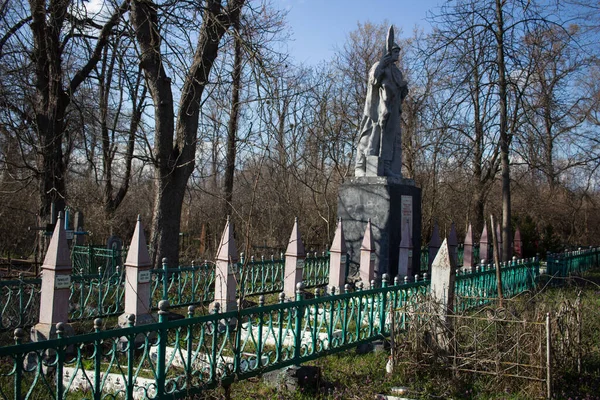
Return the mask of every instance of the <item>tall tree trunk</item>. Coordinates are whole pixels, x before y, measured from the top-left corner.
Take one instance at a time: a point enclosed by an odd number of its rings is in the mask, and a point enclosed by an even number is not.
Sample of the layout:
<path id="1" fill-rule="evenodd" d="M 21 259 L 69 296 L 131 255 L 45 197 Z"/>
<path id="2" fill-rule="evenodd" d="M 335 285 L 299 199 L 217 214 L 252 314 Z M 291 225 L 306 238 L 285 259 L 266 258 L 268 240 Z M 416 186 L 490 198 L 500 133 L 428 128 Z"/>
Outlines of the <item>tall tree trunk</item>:
<path id="1" fill-rule="evenodd" d="M 234 52 L 234 61 L 232 77 L 232 87 L 230 116 L 228 124 L 228 134 L 227 143 L 226 162 L 224 178 L 224 193 L 223 216 L 224 218 L 232 213 L 232 205 L 236 155 L 240 102 L 241 77 L 242 67 L 242 50 L 239 25 L 239 21 L 235 21 L 233 26 L 237 36 L 235 39 Z"/>
<path id="2" fill-rule="evenodd" d="M 482 184 L 475 184 L 475 190 L 474 197 L 475 199 L 473 207 L 472 227 L 474 235 L 478 240 L 483 230 L 484 225 L 485 221 L 484 217 L 485 207 L 485 190 Z"/>
<path id="3" fill-rule="evenodd" d="M 136 38 L 140 51 L 140 65 L 144 72 L 148 88 L 154 103 L 155 117 L 155 196 L 153 214 L 151 242 L 154 264 L 160 258 L 166 257 L 172 267 L 179 264 L 179 254 L 178 249 L 181 213 L 187 182 L 194 168 L 198 125 L 202 97 L 211 70 L 218 53 L 219 43 L 226 31 L 239 17 L 244 0 L 231 0 L 225 9 L 218 0 L 208 1 L 204 14 L 192 63 L 183 83 L 178 111 L 176 128 L 174 128 L 175 119 L 171 80 L 166 74 L 164 67 L 158 19 L 158 6 L 152 1 L 132 0 L 131 19 L 136 32 Z"/>
<path id="4" fill-rule="evenodd" d="M 160 50 L 160 35 L 158 31 L 158 25 L 157 6 L 151 2 L 141 1 L 133 1 L 131 7 L 131 19 L 136 33 L 136 37 L 140 50 L 140 65 L 144 72 L 147 85 L 154 104 L 155 124 L 155 194 L 152 225 L 151 244 L 153 261 L 156 266 L 158 258 L 166 257 L 177 264 L 178 261 L 178 247 L 180 216 L 183 197 L 181 170 L 176 168 L 177 156 L 173 147 L 174 127 L 174 105 L 170 79 L 167 75 L 163 65 Z M 188 180 L 182 180 L 184 185 Z"/>
<path id="5" fill-rule="evenodd" d="M 40 217 L 43 219 L 49 216 L 52 203 L 55 203 L 57 212 L 63 210 L 65 206 L 66 187 L 64 181 L 66 169 L 63 157 L 62 145 L 64 133 L 65 112 L 70 100 L 63 89 L 63 75 L 61 61 L 61 47 L 60 36 L 69 1 L 65 0 L 53 2 L 47 10 L 45 0 L 31 0 L 30 4 L 32 16 L 31 30 L 33 35 L 34 47 L 32 55 L 35 66 L 36 93 L 34 102 L 35 124 L 40 140 L 39 164 L 40 168 Z"/>
<path id="6" fill-rule="evenodd" d="M 48 218 L 53 202 L 59 211 L 65 208 L 66 189 L 65 178 L 67 169 L 66 158 L 63 149 L 65 134 L 67 109 L 70 104 L 72 95 L 89 75 L 99 60 L 112 30 L 128 7 L 128 1 L 126 0 L 116 9 L 100 31 L 97 41 L 89 58 L 75 74 L 70 82 L 65 85 L 66 78 L 62 66 L 62 53 L 65 37 L 65 22 L 72 0 L 59 0 L 48 2 L 44 0 L 28 0 L 32 16 L 30 25 L 33 41 L 32 59 L 35 66 L 35 99 L 33 103 L 33 111 L 35 115 L 35 126 L 39 139 L 39 148 L 38 163 L 40 183 L 40 218 Z"/>
<path id="7" fill-rule="evenodd" d="M 510 139 L 508 131 L 508 119 L 507 88 L 504 40 L 503 0 L 496 0 L 496 34 L 498 76 L 500 132 L 501 171 L 502 181 L 502 243 L 503 247 L 502 256 L 502 260 L 509 260 L 512 258 L 511 216 L 510 170 L 509 155 Z"/>

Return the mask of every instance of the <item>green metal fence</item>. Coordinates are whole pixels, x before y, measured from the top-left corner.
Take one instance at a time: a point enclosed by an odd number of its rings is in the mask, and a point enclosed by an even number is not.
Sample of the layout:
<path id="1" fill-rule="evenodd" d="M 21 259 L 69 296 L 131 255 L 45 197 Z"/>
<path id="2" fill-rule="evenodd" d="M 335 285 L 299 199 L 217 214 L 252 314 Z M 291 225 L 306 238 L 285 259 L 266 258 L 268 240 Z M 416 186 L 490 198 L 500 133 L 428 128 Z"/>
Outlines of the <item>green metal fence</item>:
<path id="1" fill-rule="evenodd" d="M 458 312 L 485 304 L 490 299 L 497 298 L 497 283 L 496 270 L 494 264 L 477 266 L 471 271 L 459 271 L 456 276 L 456 289 L 455 293 L 457 300 L 455 306 Z M 502 263 L 501 274 L 503 296 L 509 298 L 524 292 L 535 288 L 539 275 L 540 265 L 539 260 L 532 258 L 533 259 L 513 260 L 511 263 Z"/>
<path id="2" fill-rule="evenodd" d="M 211 301 L 214 297 L 215 264 L 205 260 L 202 264 L 196 265 L 193 263 L 190 267 L 168 268 L 166 263 L 163 263 L 163 268 L 152 270 L 151 291 L 151 305 L 153 309 L 157 309 L 159 301 L 165 299 L 169 301 L 172 306 L 177 307 L 200 304 Z"/>
<path id="3" fill-rule="evenodd" d="M 71 284 L 69 321 L 73 321 L 118 315 L 124 311 L 124 270 L 117 267 L 110 276 L 101 269 L 95 274 L 73 275 Z M 167 299 L 173 307 L 204 304 L 213 300 L 215 272 L 213 263 L 206 261 L 202 264 L 176 268 L 152 270 L 151 307 L 157 309 L 159 300 Z M 37 322 L 39 311 L 39 295 L 41 283 L 40 279 L 0 281 L 0 290 L 5 300 L 0 310 L 0 331 L 29 326 Z M 239 265 L 245 272 L 239 288 L 245 296 L 279 292 L 283 290 L 283 278 L 284 262 L 283 258 L 266 260 L 262 258 L 258 260 L 241 261 Z M 548 275 L 564 277 L 577 272 L 582 272 L 598 262 L 598 249 L 589 249 L 548 256 Z M 458 293 L 462 293 L 461 285 L 477 291 L 464 296 L 478 296 L 482 293 L 495 292 L 495 275 L 487 272 L 490 267 L 480 266 L 475 269 L 473 274 L 459 274 L 457 278 Z M 303 279 L 308 287 L 327 285 L 329 274 L 329 256 L 312 253 L 306 258 L 303 271 Z M 522 260 L 516 267 L 507 264 L 503 269 L 505 293 L 511 294 L 513 289 L 518 292 L 522 289 L 516 282 L 527 282 L 528 288 L 537 277 L 537 273 L 529 272 L 527 276 L 515 278 L 509 275 L 522 270 Z M 470 283 L 460 283 L 468 279 Z"/>
<path id="4" fill-rule="evenodd" d="M 181 398 L 199 393 L 208 388 L 246 378 L 348 349 L 390 335 L 390 310 L 408 310 L 428 291 L 429 281 L 402 283 L 397 280 L 389 287 L 385 278 L 381 286 L 363 289 L 361 284 L 352 292 L 347 284 L 342 294 L 323 295 L 317 287 L 313 299 L 305 299 L 303 290 L 297 291 L 296 301 L 286 303 L 282 295 L 278 304 L 264 305 L 262 298 L 257 307 L 228 312 L 195 317 L 193 305 L 188 310 L 188 318 L 167 322 L 168 301 L 161 301 L 159 305 L 159 323 L 134 327 L 132 318 L 128 328 L 102 331 L 102 320 L 96 319 L 94 333 L 62 338 L 64 325 L 57 326 L 58 339 L 33 343 L 24 343 L 24 332 L 20 327 L 15 332 L 15 345 L 0 347 L 0 398 L 42 398 L 64 399 L 69 397 L 94 399 L 123 397 L 127 399 L 140 398 Z M 459 273 L 456 279 L 457 298 L 495 297 L 495 269 L 481 266 L 472 272 Z M 539 260 L 529 259 L 505 265 L 502 270 L 503 286 L 507 297 L 532 288 L 539 273 Z M 575 273 L 598 263 L 598 250 L 568 255 L 561 262 Z M 465 307 L 477 307 L 480 303 L 463 303 Z"/>
<path id="5" fill-rule="evenodd" d="M 0 291 L 2 298 L 2 304 L 0 308 L 0 331 L 4 331 L 26 326 L 30 326 L 37 323 L 39 314 L 41 279 L 37 278 L 33 279 L 23 279 L 0 281 Z"/>
<path id="6" fill-rule="evenodd" d="M 64 399 L 69 397 L 99 399 L 107 395 L 113 398 L 181 398 L 201 392 L 207 388 L 249 377 L 351 348 L 389 334 L 389 311 L 410 300 L 410 293 L 417 294 L 420 288 L 426 288 L 426 283 L 413 283 L 408 285 L 388 286 L 384 282 L 383 287 L 329 296 L 320 296 L 318 290 L 314 299 L 305 300 L 301 291 L 297 295 L 296 301 L 256 307 L 237 311 L 195 317 L 191 308 L 186 319 L 167 322 L 167 302 L 160 302 L 159 323 L 101 332 L 101 321 L 95 321 L 95 333 L 63 338 L 63 324 L 58 327 L 59 338 L 38 343 L 23 343 L 24 332 L 20 329 L 15 332 L 15 345 L 0 348 L 0 398 L 25 398 Z M 45 374 L 50 368 L 54 374 Z"/>
<path id="7" fill-rule="evenodd" d="M 547 258 L 547 273 L 550 277 L 557 278 L 564 278 L 574 274 L 579 274 L 588 270 L 593 266 L 598 265 L 600 254 L 600 248 L 589 248 L 587 249 L 580 249 L 576 251 L 572 251 L 561 253 L 548 253 Z M 555 284 L 562 284 L 561 279 L 554 279 L 552 283 Z"/>
<path id="8" fill-rule="evenodd" d="M 273 256 L 267 260 L 264 256 L 257 260 L 252 256 L 248 261 L 242 256 L 238 265 L 238 271 L 240 271 L 240 288 L 237 290 L 245 296 L 263 293 L 269 293 L 280 292 L 283 288 L 285 261 L 283 254 L 277 259 Z"/>
<path id="9" fill-rule="evenodd" d="M 87 274 L 95 274 L 101 271 L 108 275 L 112 275 L 116 270 L 117 266 L 122 266 L 127 254 L 127 249 L 125 248 L 119 250 L 115 249 L 109 249 L 105 247 L 89 245 L 90 246 L 73 246 L 71 253 L 72 265 L 76 274 L 86 275 Z"/>
<path id="10" fill-rule="evenodd" d="M 100 316 L 104 317 L 116 315 L 120 315 L 124 310 L 125 276 L 125 270 L 116 266 L 111 274 L 107 274 L 100 267 L 96 274 L 76 275 L 71 275 L 70 295 L 69 300 L 71 307 L 69 314 L 69 321 L 75 321 L 95 318 Z"/>
<path id="11" fill-rule="evenodd" d="M 309 253 L 304 261 L 303 276 L 303 281 L 307 287 L 313 287 L 327 285 L 329 278 L 329 265 L 330 258 L 325 252 L 320 255 L 316 253 Z"/>
<path id="12" fill-rule="evenodd" d="M 428 272 L 429 267 L 429 247 L 422 247 L 420 250 L 420 273 Z M 457 248 L 457 265 L 461 267 L 464 263 L 464 244 L 459 244 Z M 479 244 L 475 244 L 473 247 L 473 258 L 472 260 L 474 264 L 478 264 L 480 262 L 479 253 Z"/>
<path id="13" fill-rule="evenodd" d="M 178 307 L 203 304 L 212 301 L 214 297 L 215 263 L 206 261 L 202 264 L 189 267 L 169 268 L 164 263 L 162 269 L 152 270 L 151 306 L 156 309 L 160 300 L 167 299 L 172 307 Z M 242 256 L 238 265 L 238 271 L 240 271 L 240 281 L 238 289 L 238 296 L 241 292 L 245 296 L 282 292 L 283 288 L 285 261 L 283 257 L 266 259 L 262 256 L 259 261 L 254 258 L 247 260 Z M 309 255 L 305 260 L 303 275 L 307 287 L 313 287 L 326 285 L 329 278 L 329 256 L 319 256 L 315 253 Z"/>

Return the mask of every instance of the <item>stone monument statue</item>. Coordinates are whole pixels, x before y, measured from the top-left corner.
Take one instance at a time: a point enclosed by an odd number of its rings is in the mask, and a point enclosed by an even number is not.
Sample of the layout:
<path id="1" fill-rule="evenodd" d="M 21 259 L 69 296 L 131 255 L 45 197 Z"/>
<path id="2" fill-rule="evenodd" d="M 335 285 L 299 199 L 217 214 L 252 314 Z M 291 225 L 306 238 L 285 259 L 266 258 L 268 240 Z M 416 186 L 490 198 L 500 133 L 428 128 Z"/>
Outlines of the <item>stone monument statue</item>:
<path id="1" fill-rule="evenodd" d="M 340 186 L 338 198 L 338 218 L 342 219 L 349 260 L 349 279 L 358 279 L 362 241 L 366 226 L 371 220 L 371 234 L 374 250 L 371 254 L 375 277 L 380 280 L 383 274 L 412 276 L 420 271 L 421 219 L 421 189 L 416 186 L 414 180 L 402 178 L 401 169 L 401 121 L 402 103 L 408 92 L 408 86 L 397 64 L 401 48 L 394 42 L 394 30 L 390 26 L 383 55 L 370 69 L 364 111 L 358 134 L 357 157 L 355 168 L 355 176 L 348 179 Z"/>
<path id="2" fill-rule="evenodd" d="M 355 177 L 370 176 L 386 176 L 401 179 L 401 121 L 402 103 L 408 92 L 407 82 L 403 78 L 403 74 L 396 65 L 400 52 L 400 48 L 394 41 L 394 29 L 390 27 L 388 33 L 385 52 L 381 59 L 373 65 L 369 72 L 367 93 L 363 115 L 359 130 L 359 137 L 357 147 L 357 158 L 355 168 Z"/>

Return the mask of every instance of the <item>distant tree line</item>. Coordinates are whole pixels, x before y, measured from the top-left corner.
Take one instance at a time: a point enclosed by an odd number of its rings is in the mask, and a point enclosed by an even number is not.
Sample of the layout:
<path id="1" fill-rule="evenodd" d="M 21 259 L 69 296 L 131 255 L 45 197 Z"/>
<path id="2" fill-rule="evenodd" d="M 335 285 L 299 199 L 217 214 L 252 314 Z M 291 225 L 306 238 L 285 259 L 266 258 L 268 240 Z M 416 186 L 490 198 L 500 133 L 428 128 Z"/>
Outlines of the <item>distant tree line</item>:
<path id="1" fill-rule="evenodd" d="M 146 0 L 104 0 L 95 6 L 72 0 L 0 1 L 0 252 L 29 257 L 41 245 L 39 231 L 26 229 L 45 226 L 51 218 L 51 206 L 83 211 L 91 243 L 102 244 L 112 233 L 129 238 L 137 213 L 142 215 L 155 259 L 167 257 L 172 264 L 213 255 L 227 214 L 233 218 L 240 248 L 248 254 L 269 254 L 285 247 L 295 217 L 299 218 L 303 238 L 309 249 L 324 250 L 335 228 L 338 186 L 352 176 L 355 144 L 367 88 L 366 79 L 370 67 L 381 58 L 388 26 L 393 22 L 401 32 L 402 21 L 362 22 L 347 37 L 331 59 L 314 66 L 299 65 L 283 50 L 288 39 L 284 14 L 265 0 L 150 1 Z M 460 237 L 471 222 L 477 240 L 490 213 L 502 222 L 503 251 L 507 255 L 514 226 L 519 226 L 530 251 L 556 250 L 565 244 L 595 245 L 600 234 L 599 189 L 600 67 L 597 42 L 600 24 L 598 6 L 576 1 L 552 3 L 520 0 L 454 0 L 431 12 L 432 31 L 402 34 L 400 63 L 411 92 L 403 104 L 403 174 L 423 189 L 423 238 L 428 241 L 435 220 L 444 231 L 455 221 Z"/>

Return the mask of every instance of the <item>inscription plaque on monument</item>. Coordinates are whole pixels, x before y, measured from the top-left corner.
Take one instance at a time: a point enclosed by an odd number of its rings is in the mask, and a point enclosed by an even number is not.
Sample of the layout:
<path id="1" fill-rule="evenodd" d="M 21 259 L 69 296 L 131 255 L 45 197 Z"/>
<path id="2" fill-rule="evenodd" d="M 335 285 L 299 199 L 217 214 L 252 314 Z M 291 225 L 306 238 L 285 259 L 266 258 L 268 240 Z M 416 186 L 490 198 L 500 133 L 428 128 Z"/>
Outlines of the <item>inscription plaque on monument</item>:
<path id="1" fill-rule="evenodd" d="M 143 270 L 138 272 L 138 283 L 147 283 L 151 281 L 151 271 L 149 270 Z"/>
<path id="2" fill-rule="evenodd" d="M 55 289 L 65 289 L 70 288 L 71 280 L 71 276 L 69 275 L 56 275 L 55 278 Z"/>

